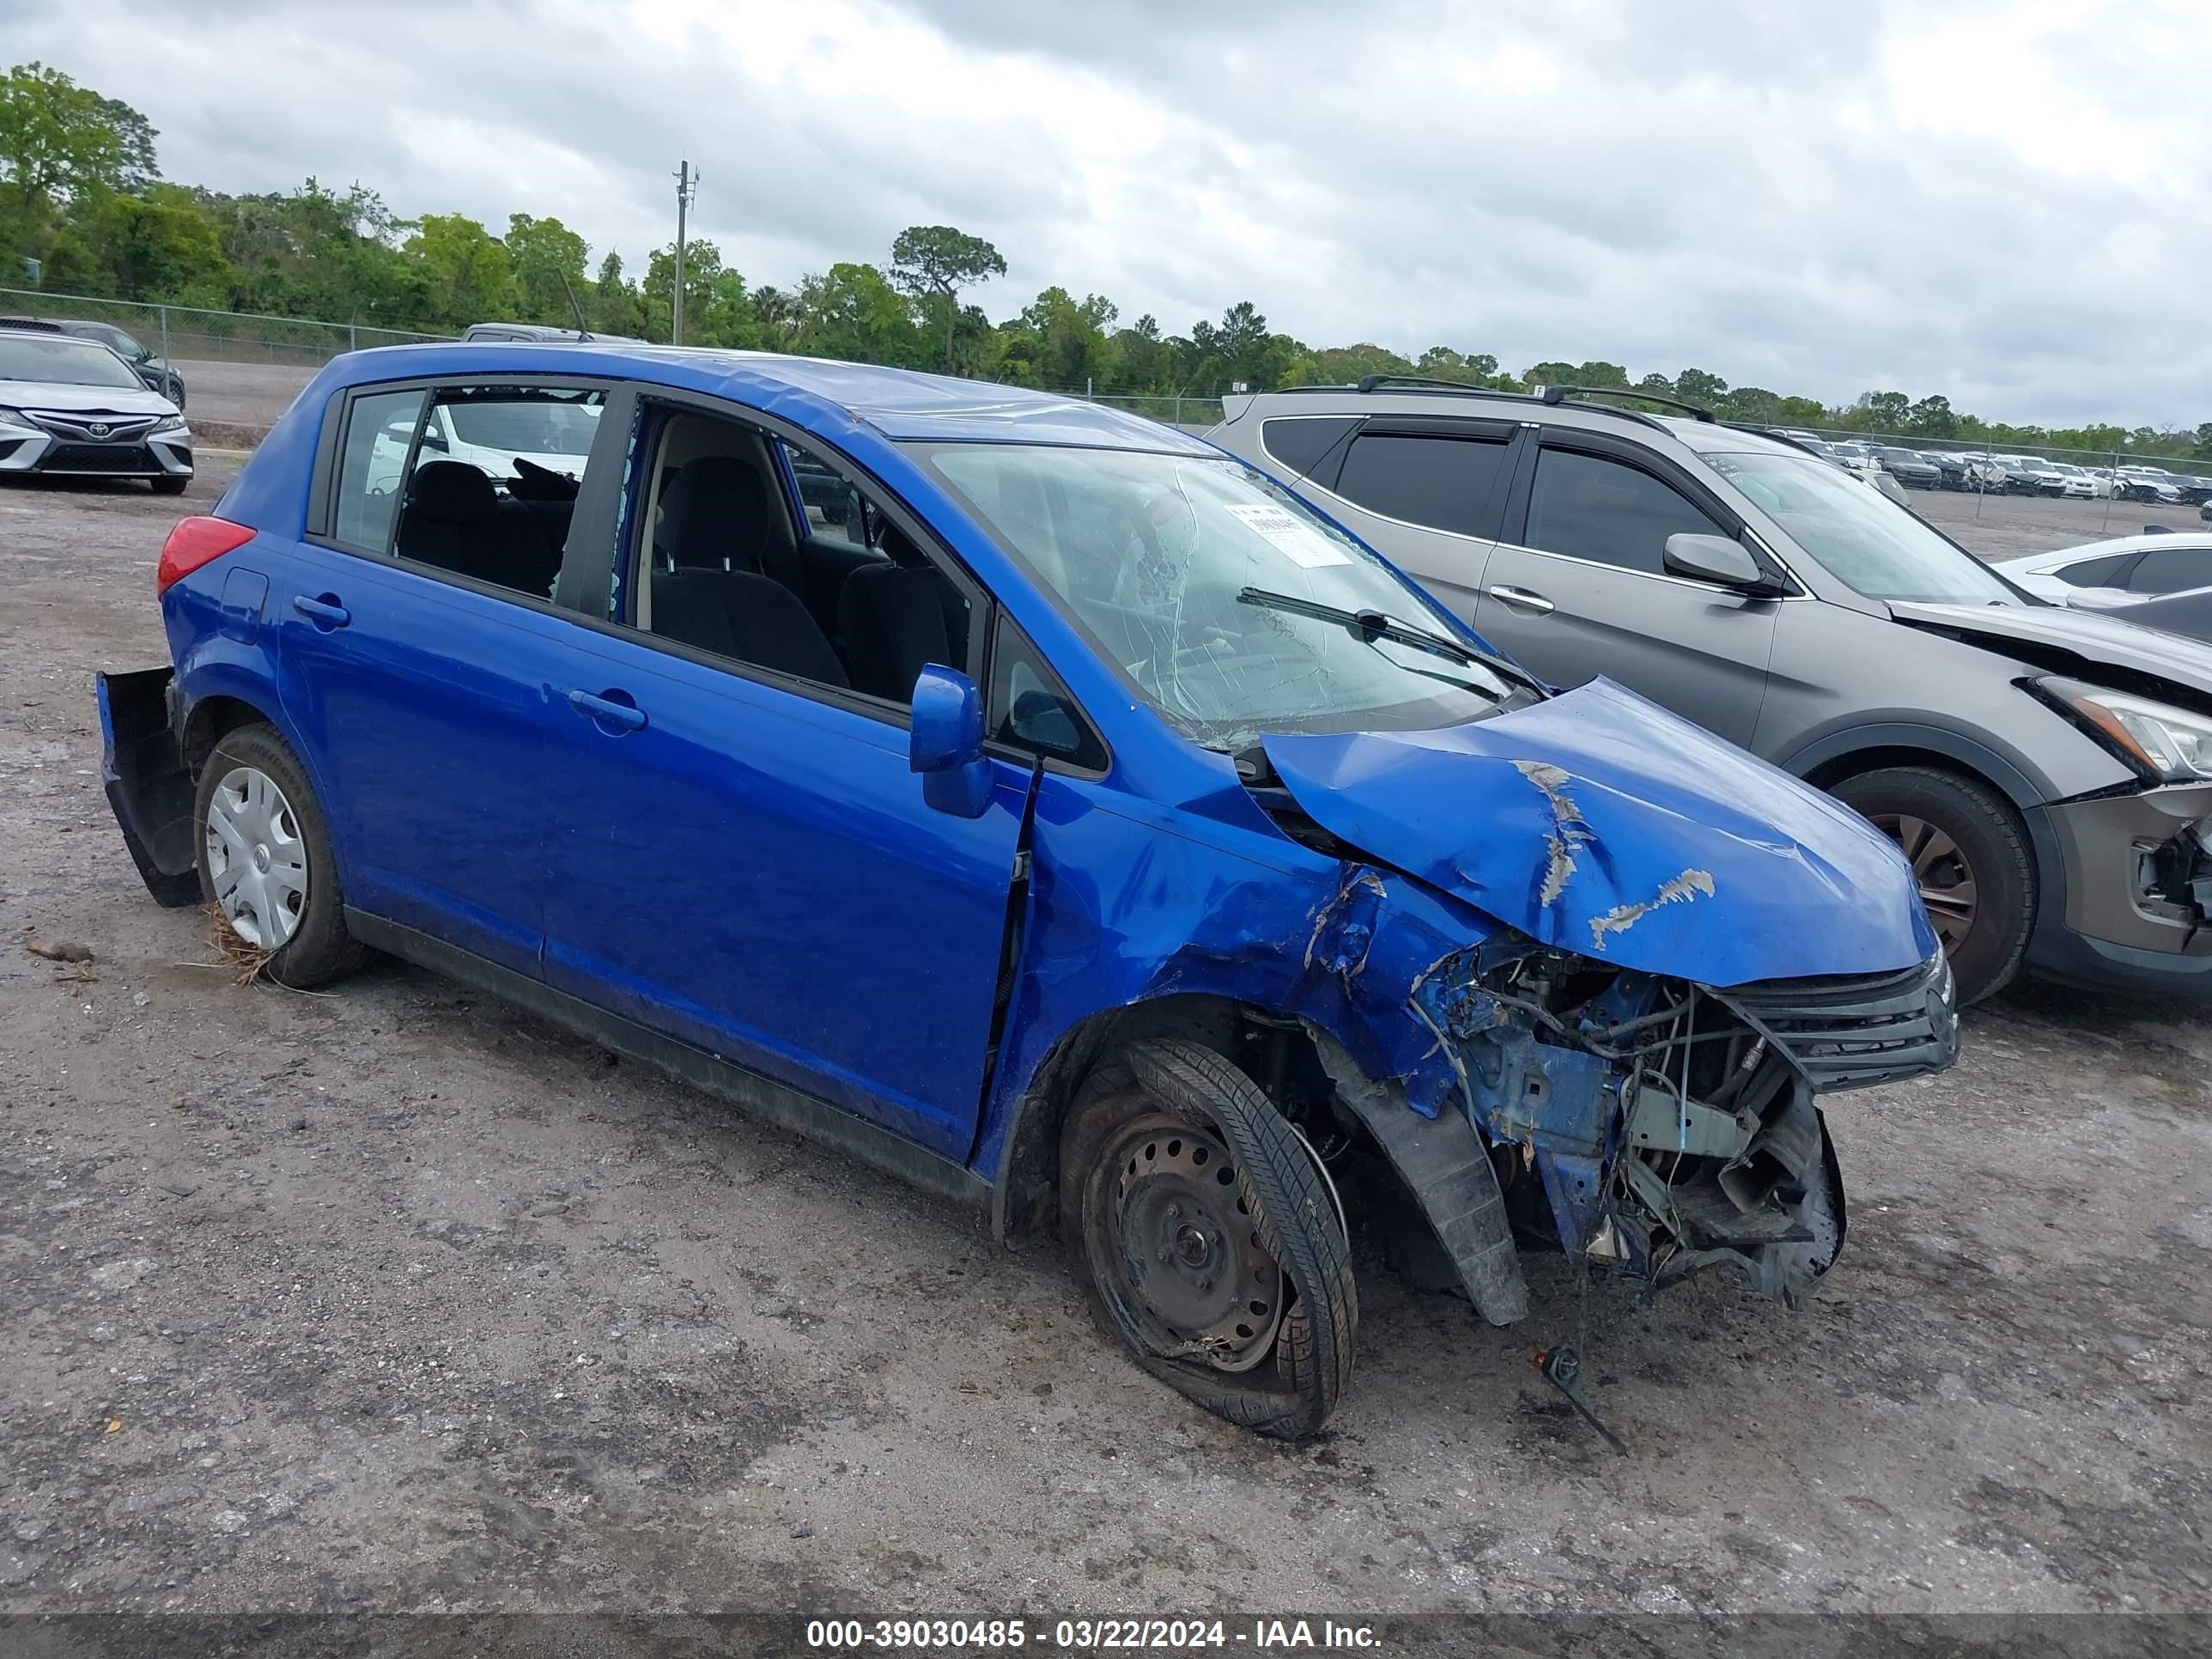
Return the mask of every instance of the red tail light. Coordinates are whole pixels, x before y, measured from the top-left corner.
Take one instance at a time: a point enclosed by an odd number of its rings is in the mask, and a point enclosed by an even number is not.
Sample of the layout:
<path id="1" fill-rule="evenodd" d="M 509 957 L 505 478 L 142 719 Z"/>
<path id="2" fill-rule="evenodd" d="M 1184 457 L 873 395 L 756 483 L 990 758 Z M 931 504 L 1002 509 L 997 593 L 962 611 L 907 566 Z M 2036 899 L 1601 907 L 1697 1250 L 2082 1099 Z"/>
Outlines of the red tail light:
<path id="1" fill-rule="evenodd" d="M 161 553 L 156 578 L 157 594 L 165 592 L 175 581 L 250 540 L 256 532 L 252 528 L 213 517 L 192 516 L 179 520 L 170 533 Z"/>

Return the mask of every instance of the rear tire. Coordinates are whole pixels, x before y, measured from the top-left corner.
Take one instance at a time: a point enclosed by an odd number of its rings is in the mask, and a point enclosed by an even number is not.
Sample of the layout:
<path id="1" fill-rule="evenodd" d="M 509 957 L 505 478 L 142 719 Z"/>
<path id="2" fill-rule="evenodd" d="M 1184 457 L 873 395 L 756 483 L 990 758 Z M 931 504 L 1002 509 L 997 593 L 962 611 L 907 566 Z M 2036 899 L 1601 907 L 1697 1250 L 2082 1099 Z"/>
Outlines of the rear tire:
<path id="1" fill-rule="evenodd" d="M 1961 1006 L 1994 995 L 2016 976 L 2026 952 L 2035 916 L 2038 880 L 2025 827 L 2010 805 L 1984 785 L 1952 773 L 1926 767 L 1884 768 L 1842 781 L 1831 792 L 1898 842 L 1914 867 L 1923 902 L 1950 957 Z"/>
<path id="2" fill-rule="evenodd" d="M 371 954 L 345 930 L 342 890 L 325 823 L 303 768 L 272 725 L 256 723 L 235 728 L 217 740 L 202 770 L 196 791 L 194 823 L 203 896 L 223 918 L 222 925 L 251 950 L 266 950 L 277 939 L 262 971 L 285 986 L 310 989 L 357 970 Z M 258 779 L 275 787 L 263 813 L 272 831 L 264 842 L 235 840 L 236 824 L 216 802 L 219 788 L 239 792 Z M 234 856 L 265 917 L 242 910 L 229 864 Z M 283 881 L 255 881 L 259 871 L 268 869 L 272 842 L 279 867 L 297 868 Z M 225 823 L 211 830 L 210 811 Z"/>
<path id="3" fill-rule="evenodd" d="M 1139 1367 L 1224 1419 L 1273 1437 L 1296 1440 L 1319 1431 L 1350 1386 L 1358 1312 L 1346 1237 L 1334 1200 L 1306 1145 L 1255 1083 L 1221 1054 L 1188 1040 L 1160 1040 L 1133 1045 L 1102 1063 L 1082 1085 L 1061 1132 L 1060 1235 L 1101 1329 L 1120 1339 Z M 1250 1275 L 1230 1306 L 1216 1310 L 1217 1272 Z"/>

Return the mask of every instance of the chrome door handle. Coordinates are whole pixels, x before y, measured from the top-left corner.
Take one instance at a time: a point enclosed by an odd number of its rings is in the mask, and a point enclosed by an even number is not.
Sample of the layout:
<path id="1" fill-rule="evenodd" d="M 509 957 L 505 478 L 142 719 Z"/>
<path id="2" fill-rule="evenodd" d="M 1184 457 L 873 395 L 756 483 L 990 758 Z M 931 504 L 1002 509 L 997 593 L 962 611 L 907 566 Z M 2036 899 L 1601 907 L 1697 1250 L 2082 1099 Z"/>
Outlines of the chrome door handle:
<path id="1" fill-rule="evenodd" d="M 1555 608 L 1554 603 L 1537 592 L 1511 586 L 1499 585 L 1484 589 L 1486 595 L 1509 605 L 1540 615 L 1551 613 Z"/>

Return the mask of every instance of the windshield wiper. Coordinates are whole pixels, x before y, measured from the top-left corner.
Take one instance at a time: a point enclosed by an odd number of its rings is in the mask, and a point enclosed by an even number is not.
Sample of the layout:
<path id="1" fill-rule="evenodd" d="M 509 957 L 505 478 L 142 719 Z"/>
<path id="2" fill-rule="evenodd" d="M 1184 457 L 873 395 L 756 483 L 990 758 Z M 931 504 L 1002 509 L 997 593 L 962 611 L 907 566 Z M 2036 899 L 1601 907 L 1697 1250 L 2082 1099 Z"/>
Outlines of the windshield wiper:
<path id="1" fill-rule="evenodd" d="M 1541 692 L 1541 684 L 1510 660 L 1474 648 L 1446 635 L 1416 629 L 1373 608 L 1354 611 L 1248 586 L 1238 593 L 1238 602 L 1263 608 L 1281 611 L 1342 626 L 1365 644 L 1383 639 L 1469 664 L 1479 664 L 1510 680 Z"/>

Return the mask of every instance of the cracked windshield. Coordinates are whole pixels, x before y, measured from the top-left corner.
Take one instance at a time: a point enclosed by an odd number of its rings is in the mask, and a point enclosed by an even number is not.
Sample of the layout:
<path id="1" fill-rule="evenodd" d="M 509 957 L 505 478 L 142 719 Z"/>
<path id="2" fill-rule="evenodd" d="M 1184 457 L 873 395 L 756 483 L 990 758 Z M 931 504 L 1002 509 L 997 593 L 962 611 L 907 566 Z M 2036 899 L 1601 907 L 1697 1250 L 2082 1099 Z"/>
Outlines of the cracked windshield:
<path id="1" fill-rule="evenodd" d="M 1239 748 L 1261 732 L 1437 726 L 1482 717 L 1528 694 L 1481 653 L 1466 646 L 1371 554 L 1249 468 L 1229 459 L 1041 447 L 935 445 L 921 449 L 926 463 L 975 509 L 1060 601 L 1128 683 L 1195 742 L 1216 748 Z"/>

